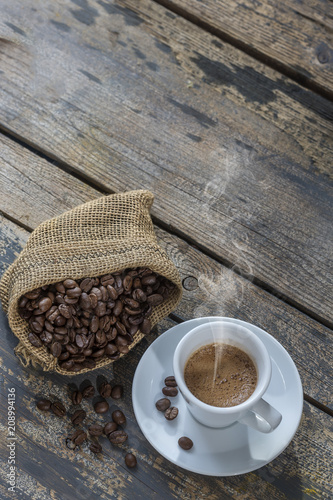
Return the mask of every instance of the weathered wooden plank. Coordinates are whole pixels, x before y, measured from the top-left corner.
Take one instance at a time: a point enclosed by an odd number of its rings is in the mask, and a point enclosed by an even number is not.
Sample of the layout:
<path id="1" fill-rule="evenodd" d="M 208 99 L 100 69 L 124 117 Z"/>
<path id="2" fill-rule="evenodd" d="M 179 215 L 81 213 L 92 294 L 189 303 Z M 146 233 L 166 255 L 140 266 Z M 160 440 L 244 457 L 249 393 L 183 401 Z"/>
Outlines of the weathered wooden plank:
<path id="1" fill-rule="evenodd" d="M 331 2 L 327 0 L 298 1 L 286 0 L 281 1 L 267 0 L 253 2 L 249 0 L 241 1 L 233 0 L 225 2 L 221 0 L 210 0 L 203 2 L 199 0 L 157 0 L 157 2 L 187 17 L 228 41 L 279 69 L 293 76 L 298 81 L 333 98 L 332 66 L 333 62 L 333 52 L 332 25 L 333 10 Z"/>
<path id="2" fill-rule="evenodd" d="M 332 260 L 330 240 L 332 233 L 330 218 L 331 201 L 329 181 L 331 159 L 332 105 L 239 51 L 148 0 L 112 2 L 43 2 L 43 8 L 34 10 L 35 0 L 27 2 L 1 2 L 3 16 L 1 52 L 2 65 L 0 121 L 3 127 L 20 136 L 107 191 L 119 191 L 140 187 L 151 189 L 157 196 L 153 212 L 155 218 L 193 241 L 201 248 L 238 269 L 249 278 L 287 297 L 289 301 L 327 324 L 331 324 L 332 297 L 330 293 L 331 277 L 327 272 Z"/>
<path id="3" fill-rule="evenodd" d="M 306 393 L 326 406 L 333 409 L 332 380 L 332 336 L 331 331 L 282 301 L 280 297 L 269 294 L 236 273 L 203 254 L 180 239 L 157 227 L 157 235 L 162 246 L 172 258 L 180 272 L 184 285 L 184 295 L 181 303 L 175 312 L 180 319 L 190 319 L 195 317 L 214 315 L 235 317 L 256 324 L 275 336 L 290 353 L 297 364 Z M 33 154 L 29 151 L 4 137 L 0 146 L 3 163 L 0 191 L 4 212 L 10 217 L 32 229 L 45 219 L 56 215 L 76 205 L 99 196 L 99 192 Z M 0 258 L 0 271 L 5 268 L 27 239 L 28 233 L 22 230 L 17 230 L 14 224 L 3 219 L 1 239 L 3 248 Z"/>
<path id="4" fill-rule="evenodd" d="M 19 488 L 29 492 L 37 488 L 36 499 L 42 498 L 93 498 L 92 491 L 102 498 L 145 498 L 159 498 L 210 499 L 231 498 L 255 500 L 298 498 L 330 498 L 332 474 L 330 465 L 332 454 L 332 418 L 306 402 L 301 424 L 293 441 L 283 453 L 271 463 L 257 471 L 236 477 L 222 478 L 207 477 L 182 470 L 162 458 L 143 437 L 135 420 L 131 403 L 131 384 L 137 364 L 147 346 L 146 338 L 125 358 L 114 364 L 114 379 L 109 368 L 104 368 L 85 375 L 71 377 L 71 383 L 79 387 L 83 380 L 90 380 L 95 386 L 98 376 L 122 383 L 124 387 L 124 397 L 119 406 L 127 416 L 128 445 L 122 448 L 112 447 L 105 439 L 101 439 L 105 451 L 102 459 L 94 458 L 84 445 L 76 455 L 65 448 L 64 439 L 70 427 L 69 423 L 49 414 L 44 415 L 35 408 L 36 398 L 52 396 L 63 400 L 70 413 L 73 408 L 69 400 L 66 376 L 47 373 L 31 368 L 23 368 L 10 350 L 15 344 L 12 336 L 6 335 L 0 346 L 1 369 L 4 380 L 2 393 L 6 394 L 8 387 L 15 387 L 17 406 L 17 428 L 18 438 L 17 447 Z M 124 452 L 130 449 L 138 456 L 138 468 L 129 472 L 123 465 Z M 104 421 L 104 417 L 92 416 L 91 403 L 84 400 L 82 407 L 88 412 L 87 423 L 97 420 Z M 159 323 L 157 334 L 175 324 L 169 320 Z M 0 314 L 1 331 L 7 331 L 4 315 Z M 0 445 L 1 456 L 6 456 L 5 442 L 2 438 Z M 6 408 L 1 397 L 0 414 L 4 415 Z M 4 478 L 4 470 L 0 467 L 0 478 Z M 4 499 L 13 498 L 5 495 Z"/>

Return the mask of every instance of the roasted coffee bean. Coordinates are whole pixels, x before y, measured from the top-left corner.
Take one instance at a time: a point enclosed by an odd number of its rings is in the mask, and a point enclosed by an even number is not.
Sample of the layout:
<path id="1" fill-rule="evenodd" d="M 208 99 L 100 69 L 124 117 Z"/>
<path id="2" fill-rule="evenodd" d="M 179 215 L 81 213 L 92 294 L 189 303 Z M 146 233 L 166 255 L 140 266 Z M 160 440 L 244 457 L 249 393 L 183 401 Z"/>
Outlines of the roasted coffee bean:
<path id="1" fill-rule="evenodd" d="M 41 348 L 43 344 L 39 337 L 38 337 L 35 333 L 31 332 L 28 334 L 28 338 L 30 342 L 33 346 L 39 348 L 40 346 Z"/>
<path id="2" fill-rule="evenodd" d="M 90 451 L 94 453 L 95 454 L 101 453 L 102 451 L 102 447 L 100 443 L 96 442 L 92 442 L 89 447 Z"/>
<path id="3" fill-rule="evenodd" d="M 42 411 L 49 411 L 51 407 L 51 401 L 50 401 L 46 399 L 40 399 L 36 404 L 38 409 Z"/>
<path id="4" fill-rule="evenodd" d="M 60 343 L 59 342 L 55 342 L 51 345 L 50 350 L 51 354 L 55 357 L 58 358 L 60 355 L 62 351 L 62 348 Z"/>
<path id="5" fill-rule="evenodd" d="M 45 297 L 41 299 L 38 304 L 38 307 L 42 314 L 43 313 L 44 313 L 51 308 L 52 304 L 52 300 L 48 297 Z"/>
<path id="6" fill-rule="evenodd" d="M 179 438 L 178 443 L 181 448 L 185 450 L 190 450 L 193 446 L 193 441 L 189 438 L 185 436 Z"/>
<path id="7" fill-rule="evenodd" d="M 88 293 L 90 291 L 94 284 L 92 279 L 90 278 L 84 278 L 80 284 L 80 287 L 82 291 Z"/>
<path id="8" fill-rule="evenodd" d="M 94 409 L 97 414 L 101 414 L 106 413 L 109 409 L 109 404 L 105 401 L 101 401 L 103 402 L 99 402 L 95 403 L 94 408 Z"/>
<path id="9" fill-rule="evenodd" d="M 163 388 L 162 391 L 164 395 L 169 397 L 173 397 L 177 396 L 178 392 L 178 389 L 175 387 L 169 387 L 167 386 Z"/>
<path id="10" fill-rule="evenodd" d="M 82 390 L 82 394 L 83 398 L 88 399 L 93 397 L 95 393 L 95 390 L 93 386 L 91 385 L 89 385 Z"/>
<path id="11" fill-rule="evenodd" d="M 81 392 L 79 390 L 72 392 L 71 398 L 74 405 L 77 405 L 81 403 L 82 401 L 83 396 Z"/>
<path id="12" fill-rule="evenodd" d="M 50 344 L 52 342 L 53 338 L 52 334 L 49 332 L 45 330 L 40 334 L 39 339 L 45 344 Z"/>
<path id="13" fill-rule="evenodd" d="M 149 334 L 151 330 L 151 321 L 147 318 L 145 318 L 142 322 L 139 327 L 140 331 L 144 334 Z"/>
<path id="14" fill-rule="evenodd" d="M 128 438 L 128 436 L 126 432 L 122 430 L 117 430 L 115 431 L 110 433 L 108 436 L 109 441 L 113 444 L 121 444 L 125 442 Z"/>
<path id="15" fill-rule="evenodd" d="M 120 410 L 115 410 L 114 412 L 113 410 L 112 417 L 113 421 L 119 425 L 123 425 L 126 424 L 126 418 L 122 411 Z"/>
<path id="16" fill-rule="evenodd" d="M 20 316 L 29 322 L 28 338 L 36 348 L 45 345 L 49 353 L 58 359 L 60 368 L 76 373 L 86 368 L 96 367 L 96 362 L 106 356 L 112 360 L 118 359 L 121 354 L 126 354 L 135 334 L 139 331 L 147 335 L 151 329 L 151 323 L 148 317 L 152 314 L 153 308 L 162 302 L 175 285 L 147 268 L 135 268 L 106 274 L 100 277 L 77 279 L 68 278 L 55 284 L 43 286 L 35 290 L 31 290 L 19 299 L 18 303 Z"/>
<path id="17" fill-rule="evenodd" d="M 71 422 L 72 420 L 73 425 L 80 425 L 86 417 L 86 413 L 84 410 L 80 409 L 77 409 L 71 417 Z"/>
<path id="18" fill-rule="evenodd" d="M 161 304 L 164 300 L 163 296 L 159 294 L 153 294 L 148 297 L 147 298 L 147 303 L 153 306 L 156 306 Z"/>
<path id="19" fill-rule="evenodd" d="M 68 439 L 76 446 L 80 446 L 87 438 L 87 434 L 84 431 L 79 429 L 80 430 L 76 430 Z"/>
<path id="20" fill-rule="evenodd" d="M 169 407 L 165 412 L 165 418 L 168 420 L 173 420 L 177 417 L 178 413 L 178 408 L 176 407 Z"/>
<path id="21" fill-rule="evenodd" d="M 117 430 L 118 428 L 118 427 L 117 423 L 113 422 L 108 422 L 104 427 L 103 431 L 106 436 L 107 436 L 111 433 Z"/>
<path id="22" fill-rule="evenodd" d="M 99 424 L 93 424 L 88 427 L 89 434 L 92 436 L 99 436 L 103 434 L 103 427 Z"/>
<path id="23" fill-rule="evenodd" d="M 125 463 L 127 467 L 132 468 L 136 466 L 137 465 L 137 461 L 135 455 L 131 453 L 127 453 L 125 457 Z"/>
<path id="24" fill-rule="evenodd" d="M 65 416 L 66 412 L 66 408 L 65 407 L 61 402 L 58 401 L 51 404 L 51 409 L 54 414 L 59 417 L 61 417 Z"/>
<path id="25" fill-rule="evenodd" d="M 160 411 L 164 411 L 168 409 L 170 407 L 171 403 L 171 401 L 167 398 L 163 398 L 159 400 L 155 403 L 156 408 Z"/>
<path id="26" fill-rule="evenodd" d="M 111 393 L 111 397 L 114 399 L 120 399 L 122 397 L 123 393 L 123 387 L 120 385 L 115 385 L 112 389 Z"/>
<path id="27" fill-rule="evenodd" d="M 100 394 L 103 398 L 107 398 L 111 396 L 111 394 L 112 388 L 110 384 L 106 382 L 102 382 L 98 389 Z"/>
<path id="28" fill-rule="evenodd" d="M 164 381 L 165 385 L 165 386 L 170 387 L 177 387 L 177 384 L 174 376 L 169 376 L 167 377 L 166 377 Z"/>

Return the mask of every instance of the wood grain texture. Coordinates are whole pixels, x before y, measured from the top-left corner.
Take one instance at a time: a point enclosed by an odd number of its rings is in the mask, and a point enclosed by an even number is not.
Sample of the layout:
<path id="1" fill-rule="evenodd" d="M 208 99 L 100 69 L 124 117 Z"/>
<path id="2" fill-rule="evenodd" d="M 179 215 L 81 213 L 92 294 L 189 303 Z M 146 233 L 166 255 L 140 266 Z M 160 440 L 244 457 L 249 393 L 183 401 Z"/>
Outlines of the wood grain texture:
<path id="1" fill-rule="evenodd" d="M 0 313 L 0 330 L 6 334 L 0 348 L 1 372 L 3 379 L 1 390 L 0 412 L 3 416 L 6 411 L 5 399 L 9 388 L 15 388 L 17 401 L 17 422 L 18 492 L 25 491 L 30 499 L 95 499 L 97 494 L 102 499 L 160 498 L 167 499 L 180 498 L 188 500 L 203 499 L 235 499 L 264 500 L 271 498 L 282 500 L 293 499 L 330 498 L 332 474 L 330 463 L 332 455 L 332 418 L 309 404 L 305 403 L 301 424 L 294 439 L 284 452 L 272 462 L 259 470 L 239 476 L 222 478 L 207 477 L 185 471 L 173 465 L 157 453 L 143 437 L 134 417 L 131 401 L 131 388 L 133 377 L 138 361 L 147 348 L 148 343 L 146 338 L 123 359 L 113 365 L 113 370 L 108 367 L 87 374 L 71 377 L 69 384 L 67 377 L 21 366 L 12 351 L 16 342 L 8 329 L 5 316 Z M 119 448 L 111 446 L 104 438 L 100 439 L 104 449 L 102 458 L 94 457 L 85 444 L 76 454 L 64 447 L 64 441 L 71 429 L 68 419 L 59 419 L 51 414 L 44 414 L 36 409 L 36 400 L 40 397 L 50 397 L 64 401 L 69 414 L 74 412 L 68 394 L 73 387 L 79 387 L 88 380 L 96 387 L 99 378 L 124 385 L 124 398 L 115 405 L 123 410 L 127 418 L 128 443 Z M 87 413 L 87 423 L 106 421 L 107 416 L 94 416 L 89 399 L 80 405 Z M 127 451 L 135 452 L 139 463 L 135 470 L 128 470 L 124 465 L 124 456 Z M 6 426 L 2 424 L 0 445 L 1 457 L 6 458 L 5 437 Z M 165 320 L 159 324 L 155 335 L 160 334 L 175 324 L 171 320 Z M 6 485 L 5 468 L 3 464 L 0 468 L 0 484 Z M 3 500 L 13 499 L 4 491 Z"/>
<path id="2" fill-rule="evenodd" d="M 152 215 L 156 220 L 192 241 L 199 247 L 263 286 L 285 296 L 289 302 L 331 326 L 332 305 L 330 268 L 332 261 L 330 212 L 331 208 L 330 181 L 332 153 L 332 105 L 246 55 L 163 8 L 147 0 L 138 3 L 131 0 L 118 2 L 76 1 L 43 2 L 43 8 L 34 10 L 35 0 L 23 3 L 17 1 L 1 3 L 3 14 L 1 52 L 3 74 L 1 79 L 0 118 L 3 127 L 27 141 L 106 191 L 119 191 L 142 187 L 150 189 L 157 195 Z"/>
<path id="3" fill-rule="evenodd" d="M 327 0 L 298 1 L 286 0 L 277 2 L 273 0 L 254 1 L 248 0 L 242 1 L 204 0 L 156 0 L 161 4 L 178 12 L 221 36 L 221 38 L 230 42 L 291 75 L 299 81 L 333 98 L 333 83 L 332 79 L 333 59 L 333 10 L 331 2 Z"/>
<path id="4" fill-rule="evenodd" d="M 175 313 L 180 321 L 209 315 L 235 317 L 257 325 L 270 333 L 286 348 L 293 358 L 300 372 L 305 393 L 333 410 L 332 380 L 333 354 L 332 344 L 333 340 L 331 331 L 284 302 L 282 297 L 272 295 L 254 285 L 248 280 L 203 254 L 179 238 L 155 226 L 159 242 L 173 260 L 180 272 L 184 290 L 183 298 Z M 2 169 L 0 175 L 0 198 L 4 200 L 3 209 L 6 215 L 31 230 L 43 221 L 88 200 L 98 197 L 101 193 L 35 155 L 21 146 L 3 137 L 1 141 Z M 0 272 L 2 272 L 26 242 L 28 233 L 3 218 L 0 230 L 3 251 L 0 254 Z"/>

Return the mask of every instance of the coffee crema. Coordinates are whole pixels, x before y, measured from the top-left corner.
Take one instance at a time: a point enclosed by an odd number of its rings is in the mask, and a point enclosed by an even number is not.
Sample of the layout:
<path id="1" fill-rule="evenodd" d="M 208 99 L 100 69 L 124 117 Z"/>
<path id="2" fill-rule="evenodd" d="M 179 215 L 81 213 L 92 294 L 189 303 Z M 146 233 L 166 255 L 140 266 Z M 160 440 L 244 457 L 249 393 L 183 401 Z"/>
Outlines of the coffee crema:
<path id="1" fill-rule="evenodd" d="M 219 407 L 230 407 L 238 405 L 247 400 L 255 390 L 257 383 L 257 372 L 254 364 L 250 357 L 242 350 L 232 345 L 219 342 L 202 346 L 191 355 L 186 362 L 184 373 L 185 382 L 188 388 L 194 396 L 203 402 L 209 405 Z"/>

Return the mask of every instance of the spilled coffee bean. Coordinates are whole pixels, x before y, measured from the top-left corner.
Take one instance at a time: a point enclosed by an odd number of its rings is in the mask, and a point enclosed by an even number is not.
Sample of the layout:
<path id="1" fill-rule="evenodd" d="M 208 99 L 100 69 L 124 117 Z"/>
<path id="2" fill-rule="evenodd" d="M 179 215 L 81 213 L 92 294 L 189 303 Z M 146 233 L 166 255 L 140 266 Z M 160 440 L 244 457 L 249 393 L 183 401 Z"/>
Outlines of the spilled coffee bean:
<path id="1" fill-rule="evenodd" d="M 99 386 L 99 390 L 98 388 L 100 394 L 103 398 L 107 398 L 111 396 L 111 394 L 112 388 L 110 384 L 106 382 L 104 382 Z"/>
<path id="2" fill-rule="evenodd" d="M 51 408 L 51 401 L 50 401 L 46 399 L 41 399 L 37 402 L 37 406 L 39 410 L 44 411 L 49 411 Z"/>
<path id="3" fill-rule="evenodd" d="M 167 377 L 166 377 L 164 381 L 165 385 L 165 386 L 170 387 L 177 387 L 177 384 L 174 376 L 169 376 Z"/>
<path id="4" fill-rule="evenodd" d="M 120 385 L 115 385 L 112 389 L 111 394 L 111 398 L 116 399 L 120 399 L 122 397 L 123 393 L 123 387 Z"/>
<path id="5" fill-rule="evenodd" d="M 95 454 L 101 453 L 102 451 L 102 447 L 100 443 L 96 442 L 92 442 L 89 447 L 90 451 L 94 453 Z"/>
<path id="6" fill-rule="evenodd" d="M 158 410 L 163 412 L 164 411 L 170 407 L 171 403 L 171 401 L 167 398 L 163 398 L 159 400 L 155 403 L 155 405 Z"/>
<path id="7" fill-rule="evenodd" d="M 112 414 L 112 418 L 115 423 L 119 425 L 123 425 L 126 424 L 126 418 L 122 411 L 118 410 L 115 410 Z"/>
<path id="8" fill-rule="evenodd" d="M 71 398 L 74 405 L 77 405 L 81 403 L 82 401 L 83 396 L 81 392 L 79 391 L 74 391 L 72 394 Z"/>
<path id="9" fill-rule="evenodd" d="M 80 425 L 86 417 L 86 413 L 84 410 L 80 409 L 78 410 L 76 410 L 75 413 L 71 416 L 71 420 L 73 425 Z"/>
<path id="10" fill-rule="evenodd" d="M 94 409 L 97 414 L 101 414 L 106 413 L 109 409 L 109 404 L 105 401 L 101 401 L 103 402 L 98 402 L 94 405 Z"/>
<path id="11" fill-rule="evenodd" d="M 166 410 L 164 415 L 167 420 L 173 420 L 177 417 L 178 413 L 178 408 L 176 407 L 171 407 Z"/>
<path id="12" fill-rule="evenodd" d="M 128 436 L 126 432 L 122 430 L 116 430 L 108 435 L 108 437 L 109 441 L 113 444 L 121 444 L 125 442 L 128 438 Z"/>
<path id="13" fill-rule="evenodd" d="M 137 461 L 135 455 L 131 453 L 127 453 L 125 457 L 125 463 L 127 467 L 132 468 L 136 466 L 137 465 Z"/>
<path id="14" fill-rule="evenodd" d="M 52 411 L 56 416 L 61 417 L 65 416 L 66 412 L 66 408 L 65 407 L 61 402 L 57 401 L 57 402 L 52 403 L 50 408 L 51 408 Z"/>
<path id="15" fill-rule="evenodd" d="M 178 389 L 175 387 L 171 386 L 167 386 L 163 388 L 162 391 L 164 395 L 169 397 L 173 397 L 177 396 L 178 393 Z"/>
<path id="16" fill-rule="evenodd" d="M 181 448 L 185 450 L 190 450 L 193 446 L 193 441 L 189 438 L 185 436 L 179 438 L 178 443 Z"/>
<path id="17" fill-rule="evenodd" d="M 84 389 L 82 390 L 82 394 L 83 398 L 88 399 L 93 397 L 95 393 L 95 390 L 93 386 L 91 384 Z"/>
<path id="18" fill-rule="evenodd" d="M 88 427 L 88 431 L 91 436 L 99 436 L 103 434 L 103 429 L 102 425 L 98 424 L 93 424 Z"/>

